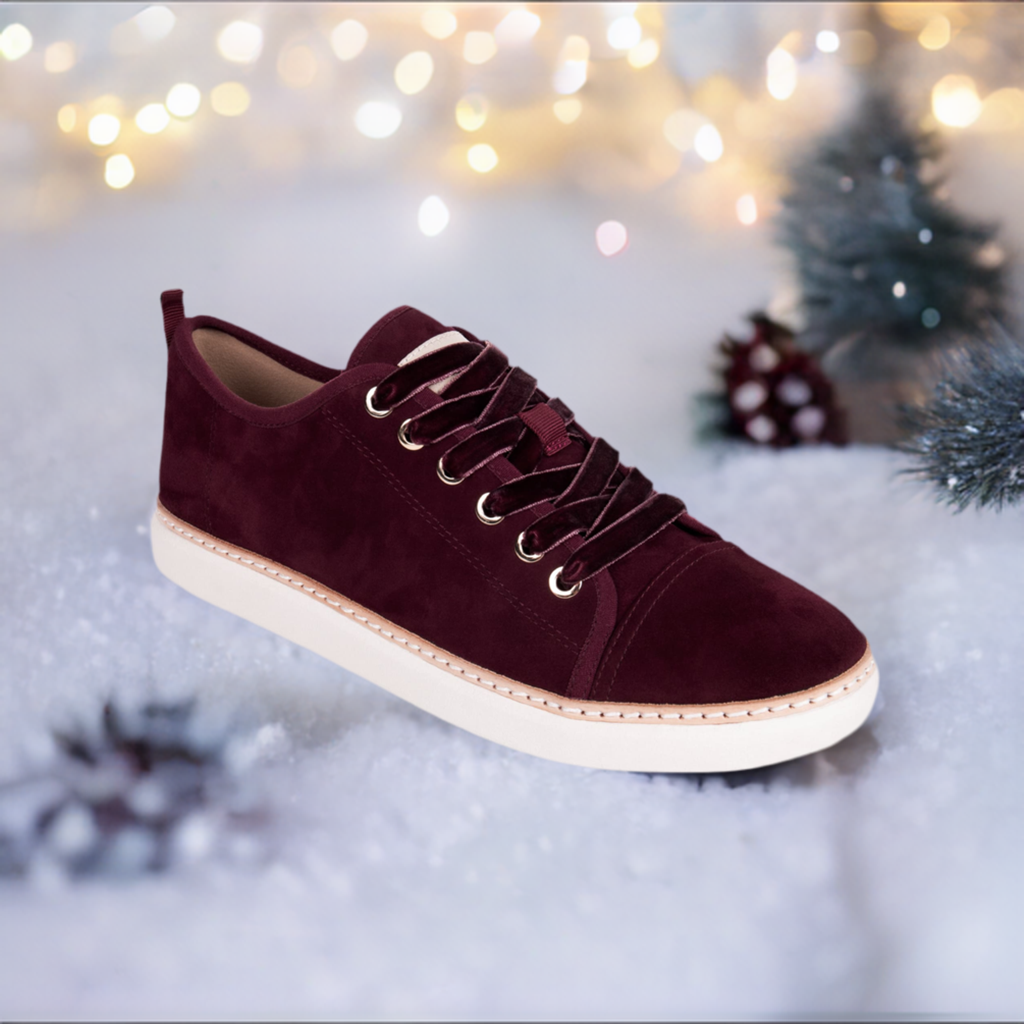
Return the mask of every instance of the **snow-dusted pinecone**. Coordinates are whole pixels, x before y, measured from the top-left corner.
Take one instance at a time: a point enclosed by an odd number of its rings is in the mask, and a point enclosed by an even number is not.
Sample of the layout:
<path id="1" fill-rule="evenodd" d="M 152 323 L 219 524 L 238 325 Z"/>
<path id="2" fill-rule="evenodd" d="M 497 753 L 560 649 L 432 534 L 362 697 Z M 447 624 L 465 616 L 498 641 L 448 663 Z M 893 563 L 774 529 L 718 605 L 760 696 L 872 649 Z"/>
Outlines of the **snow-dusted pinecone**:
<path id="1" fill-rule="evenodd" d="M 148 705 L 132 711 L 107 702 L 97 725 L 53 733 L 54 747 L 45 762 L 15 779 L 0 783 L 0 876 L 39 874 L 129 876 L 222 855 L 247 859 L 259 857 L 263 849 L 262 835 L 268 812 L 248 768 L 258 747 L 284 740 L 280 726 L 265 726 L 255 736 L 235 737 L 201 724 L 192 702 Z"/>

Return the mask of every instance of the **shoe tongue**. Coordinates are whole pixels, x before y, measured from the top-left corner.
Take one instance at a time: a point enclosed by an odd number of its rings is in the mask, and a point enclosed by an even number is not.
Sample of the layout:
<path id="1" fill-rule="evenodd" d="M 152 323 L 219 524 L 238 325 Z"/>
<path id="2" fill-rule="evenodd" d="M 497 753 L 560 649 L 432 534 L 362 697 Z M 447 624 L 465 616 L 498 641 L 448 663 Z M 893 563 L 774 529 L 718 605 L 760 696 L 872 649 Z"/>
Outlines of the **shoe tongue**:
<path id="1" fill-rule="evenodd" d="M 347 368 L 373 363 L 383 363 L 396 366 L 401 363 L 456 342 L 468 340 L 459 333 L 451 330 L 425 314 L 409 306 L 404 306 L 391 311 L 378 321 L 362 338 L 351 355 Z"/>

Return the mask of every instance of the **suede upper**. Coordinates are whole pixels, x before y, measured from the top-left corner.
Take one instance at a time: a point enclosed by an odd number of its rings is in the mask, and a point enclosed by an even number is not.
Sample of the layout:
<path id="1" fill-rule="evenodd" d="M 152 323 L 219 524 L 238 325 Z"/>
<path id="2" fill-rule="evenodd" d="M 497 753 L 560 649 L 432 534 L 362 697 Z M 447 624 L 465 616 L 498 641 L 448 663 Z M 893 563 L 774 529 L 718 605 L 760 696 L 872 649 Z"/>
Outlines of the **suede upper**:
<path id="1" fill-rule="evenodd" d="M 438 477 L 438 461 L 455 443 L 474 437 L 473 425 L 460 426 L 452 436 L 412 452 L 396 436 L 402 422 L 442 403 L 444 396 L 424 387 L 380 419 L 367 411 L 367 392 L 393 374 L 401 360 L 423 343 L 452 329 L 409 307 L 396 308 L 371 328 L 356 347 L 344 372 L 320 366 L 214 317 L 184 317 L 178 292 L 164 294 L 169 361 L 159 499 L 169 511 L 202 531 L 295 569 L 460 658 L 524 683 L 571 698 L 658 704 L 719 703 L 781 696 L 820 684 L 850 669 L 866 651 L 866 639 L 838 610 L 794 582 L 762 565 L 682 511 L 675 521 L 585 580 L 576 596 L 559 600 L 549 587 L 549 576 L 587 541 L 576 534 L 531 564 L 516 556 L 515 539 L 555 507 L 546 500 L 487 526 L 477 516 L 478 499 L 523 476 L 505 456 L 494 457 L 457 486 L 446 486 Z M 222 332 L 310 381 L 310 394 L 278 406 L 254 405 L 226 387 L 196 346 L 194 332 Z M 574 424 L 571 444 L 544 410 L 523 420 L 550 442 L 537 471 L 578 464 L 595 441 Z"/>

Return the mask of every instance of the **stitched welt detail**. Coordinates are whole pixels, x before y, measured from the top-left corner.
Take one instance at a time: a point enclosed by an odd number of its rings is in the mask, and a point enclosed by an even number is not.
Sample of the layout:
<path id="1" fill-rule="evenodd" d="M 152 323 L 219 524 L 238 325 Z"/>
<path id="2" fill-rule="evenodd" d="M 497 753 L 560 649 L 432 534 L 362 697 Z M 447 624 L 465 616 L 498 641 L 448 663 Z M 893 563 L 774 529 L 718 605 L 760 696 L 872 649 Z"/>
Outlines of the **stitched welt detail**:
<path id="1" fill-rule="evenodd" d="M 433 660 L 477 683 L 509 696 L 541 704 L 563 713 L 613 720 L 656 719 L 664 721 L 703 720 L 751 718 L 764 714 L 777 713 L 838 697 L 855 688 L 874 673 L 875 663 L 872 658 L 860 674 L 842 686 L 816 697 L 779 705 L 770 705 L 733 712 L 725 711 L 681 713 L 602 711 L 574 707 L 511 688 L 495 681 L 486 679 L 419 645 L 396 634 L 305 582 L 262 563 L 220 546 L 180 527 L 158 510 L 156 515 L 166 527 L 196 544 L 261 571 L 276 579 L 292 584 L 392 641 Z"/>
<path id="2" fill-rule="evenodd" d="M 471 563 L 477 570 L 508 602 L 536 625 L 545 630 L 562 646 L 578 655 L 580 648 L 566 635 L 530 609 L 505 588 L 457 537 L 445 528 L 443 524 L 429 512 L 374 453 L 351 431 L 326 408 L 322 410 L 326 419 L 362 452 L 365 457 L 387 478 L 393 487 L 415 506 L 432 527 Z"/>

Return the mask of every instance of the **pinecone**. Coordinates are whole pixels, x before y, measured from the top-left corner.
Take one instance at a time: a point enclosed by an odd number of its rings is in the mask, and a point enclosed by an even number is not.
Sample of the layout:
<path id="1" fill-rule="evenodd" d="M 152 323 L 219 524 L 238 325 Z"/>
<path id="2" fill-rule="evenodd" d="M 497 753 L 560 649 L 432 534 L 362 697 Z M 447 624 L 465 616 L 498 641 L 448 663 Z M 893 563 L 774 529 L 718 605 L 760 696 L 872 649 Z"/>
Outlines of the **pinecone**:
<path id="1" fill-rule="evenodd" d="M 265 726 L 254 737 L 230 738 L 220 730 L 204 731 L 195 715 L 193 702 L 173 704 L 150 704 L 131 712 L 106 703 L 98 727 L 53 733 L 54 749 L 47 763 L 24 777 L 0 784 L 0 877 L 51 873 L 67 876 L 99 875 L 126 876 L 159 871 L 219 854 L 248 859 L 259 858 L 263 847 L 261 835 L 269 815 L 252 780 L 244 773 L 259 749 L 284 740 L 280 726 Z"/>
<path id="2" fill-rule="evenodd" d="M 728 409 L 726 433 L 744 437 L 758 444 L 780 447 L 823 442 L 842 445 L 847 441 L 844 413 L 836 405 L 832 385 L 813 356 L 797 348 L 791 331 L 759 312 L 750 317 L 755 332 L 750 340 L 742 341 L 726 336 L 719 346 L 729 361 L 723 371 Z"/>

